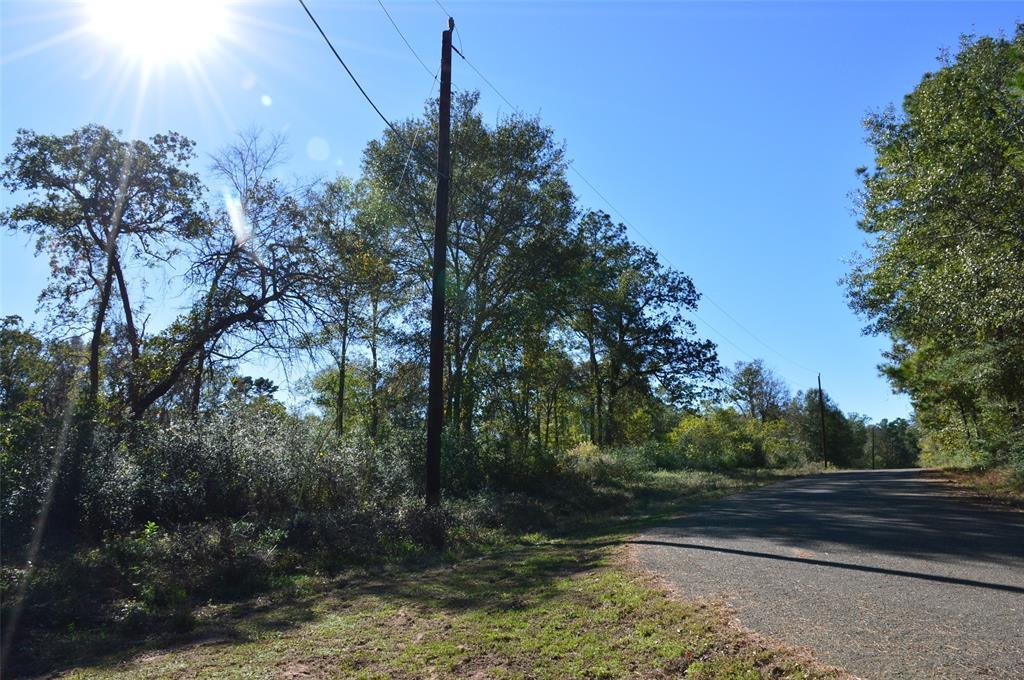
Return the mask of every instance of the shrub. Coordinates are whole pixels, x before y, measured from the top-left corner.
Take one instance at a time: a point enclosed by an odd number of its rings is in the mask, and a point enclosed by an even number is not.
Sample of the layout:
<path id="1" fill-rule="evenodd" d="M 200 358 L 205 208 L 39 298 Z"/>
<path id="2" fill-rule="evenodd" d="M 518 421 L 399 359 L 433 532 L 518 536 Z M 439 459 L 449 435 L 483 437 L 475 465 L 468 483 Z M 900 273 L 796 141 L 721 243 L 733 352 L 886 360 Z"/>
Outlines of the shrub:
<path id="1" fill-rule="evenodd" d="M 662 467 L 690 467 L 706 469 L 727 469 L 765 467 L 789 467 L 804 464 L 809 458 L 809 451 L 805 442 L 786 422 L 778 420 L 764 422 L 743 416 L 731 408 L 715 408 L 706 414 L 684 416 L 669 437 L 672 450 L 661 455 Z"/>

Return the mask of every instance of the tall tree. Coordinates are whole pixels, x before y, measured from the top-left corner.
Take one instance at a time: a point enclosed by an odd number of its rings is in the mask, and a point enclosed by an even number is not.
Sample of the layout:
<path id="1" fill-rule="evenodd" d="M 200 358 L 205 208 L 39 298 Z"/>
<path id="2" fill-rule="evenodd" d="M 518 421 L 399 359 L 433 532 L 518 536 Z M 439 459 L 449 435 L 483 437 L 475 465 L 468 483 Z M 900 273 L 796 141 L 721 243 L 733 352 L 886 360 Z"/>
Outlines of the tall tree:
<path id="1" fill-rule="evenodd" d="M 88 400 L 95 405 L 100 383 L 100 355 L 113 299 L 119 302 L 121 320 L 133 364 L 142 352 L 142 333 L 136 320 L 140 300 L 132 298 L 133 288 L 125 274 L 126 262 L 147 267 L 169 262 L 178 252 L 180 240 L 196 237 L 204 227 L 200 181 L 186 166 L 193 156 L 193 142 L 175 133 L 156 135 L 149 142 L 120 140 L 114 132 L 94 124 L 63 136 L 41 135 L 29 130 L 19 130 L 0 179 L 8 191 L 28 191 L 29 199 L 4 211 L 0 219 L 7 228 L 35 235 L 37 252 L 50 256 L 51 278 L 39 301 L 49 309 L 52 324 L 72 328 L 91 320 L 88 368 Z M 138 398 L 139 376 L 131 368 L 127 373 L 129 399 Z"/>
<path id="2" fill-rule="evenodd" d="M 601 432 L 601 443 L 617 443 L 623 438 L 621 399 L 627 391 L 650 396 L 656 388 L 673 404 L 692 403 L 707 392 L 707 382 L 715 378 L 720 370 L 714 343 L 695 338 L 695 326 L 684 314 L 695 309 L 700 296 L 689 277 L 663 266 L 654 252 L 630 242 L 625 236 L 625 226 L 613 224 L 607 214 L 595 213 L 581 219 L 579 237 L 582 248 L 595 254 L 585 257 L 583 295 L 576 303 L 577 317 L 573 326 L 585 339 L 595 385 L 595 409 L 600 420 L 602 402 L 606 401 Z"/>
<path id="3" fill-rule="evenodd" d="M 538 290 L 548 288 L 560 263 L 556 255 L 573 215 L 573 197 L 565 176 L 564 150 L 554 141 L 552 131 L 536 120 L 515 115 L 499 121 L 494 127 L 487 126 L 477 108 L 478 94 L 460 94 L 453 104 L 451 205 L 448 261 L 446 355 L 449 359 L 446 380 L 447 423 L 462 435 L 471 435 L 477 407 L 475 382 L 480 379 L 487 347 L 519 333 L 538 308 Z M 395 202 L 411 280 L 425 286 L 429 279 L 431 226 L 429 219 L 433 175 L 423 169 L 419 154 L 409 153 L 405 139 L 434 139 L 436 102 L 422 119 L 405 122 L 402 139 L 390 131 L 366 148 L 363 171 L 368 181 Z M 419 320 L 427 318 L 420 309 Z"/>
<path id="4" fill-rule="evenodd" d="M 747 416 L 764 422 L 781 417 L 790 396 L 789 388 L 781 378 L 764 365 L 762 360 L 756 359 L 749 362 L 737 362 L 734 368 L 729 374 L 728 397 Z"/>
<path id="5" fill-rule="evenodd" d="M 1024 469 L 1024 335 L 1024 209 L 1024 100 L 1016 84 L 1024 68 L 1024 27 L 1021 23 L 1014 38 L 965 38 L 958 55 L 943 55 L 941 69 L 927 75 L 905 99 L 900 113 L 891 108 L 867 118 L 868 140 L 875 150 L 875 168 L 862 170 L 864 184 L 860 196 L 861 228 L 870 235 L 867 255 L 855 265 L 846 282 L 852 307 L 870 320 L 869 332 L 890 334 L 894 345 L 884 369 L 896 388 L 909 393 L 925 433 L 926 448 L 960 460 L 995 463 L 1013 459 Z"/>
<path id="6" fill-rule="evenodd" d="M 325 294 L 333 298 L 335 306 L 341 309 L 336 323 L 328 324 L 319 330 L 320 342 L 328 348 L 337 366 L 337 376 L 334 409 L 336 433 L 341 437 L 344 433 L 347 366 L 349 355 L 349 345 L 352 334 L 354 307 L 361 293 L 356 270 L 360 260 L 362 247 L 354 230 L 356 207 L 356 188 L 348 178 L 339 177 L 312 192 L 310 199 L 313 220 L 319 237 L 326 245 L 328 257 L 324 265 L 332 271 L 325 281 Z"/>
<path id="7" fill-rule="evenodd" d="M 284 357 L 297 349 L 313 328 L 338 321 L 338 309 L 325 294 L 333 274 L 325 243 L 310 223 L 313 212 L 304 201 L 309 192 L 286 186 L 272 174 L 283 154 L 283 138 L 265 138 L 256 131 L 245 133 L 214 157 L 214 173 L 230 189 L 223 198 L 225 207 L 208 217 L 209 226 L 185 254 L 190 264 L 185 277 L 192 306 L 165 329 L 148 340 L 142 366 L 147 379 L 137 398 L 131 401 L 131 416 L 137 419 L 188 376 L 201 375 L 203 364 L 210 356 L 234 362 L 254 352 Z"/>

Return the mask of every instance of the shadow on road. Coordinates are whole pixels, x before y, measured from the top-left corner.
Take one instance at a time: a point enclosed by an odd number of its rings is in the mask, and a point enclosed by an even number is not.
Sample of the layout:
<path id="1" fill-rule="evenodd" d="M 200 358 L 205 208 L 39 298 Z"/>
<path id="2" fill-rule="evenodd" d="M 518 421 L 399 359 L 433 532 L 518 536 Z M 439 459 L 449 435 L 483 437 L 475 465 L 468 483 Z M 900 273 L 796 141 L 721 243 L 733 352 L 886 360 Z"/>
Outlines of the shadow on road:
<path id="1" fill-rule="evenodd" d="M 650 545 L 672 547 L 683 549 L 708 551 L 713 552 L 799 563 L 872 573 L 913 578 L 944 583 L 990 589 L 1024 594 L 1024 587 L 995 583 L 988 583 L 975 580 L 936 575 L 841 562 L 787 556 L 762 552 L 666 541 L 648 540 L 634 540 L 629 543 L 636 545 Z"/>
<path id="2" fill-rule="evenodd" d="M 961 560 L 1008 564 L 1024 560 L 1024 513 L 969 502 L 949 483 L 922 470 L 839 472 L 798 479 L 726 499 L 701 512 L 666 526 L 673 538 L 693 536 L 705 539 L 760 539 L 791 547 L 810 549 L 825 545 L 842 545 L 856 550 L 947 562 Z M 818 561 L 770 555 L 774 558 L 813 563 Z M 921 578 L 932 578 L 926 574 L 907 574 Z M 1018 593 L 1019 587 L 1000 586 Z M 821 564 L 841 566 L 824 560 Z M 705 546 L 684 546 L 711 549 Z"/>

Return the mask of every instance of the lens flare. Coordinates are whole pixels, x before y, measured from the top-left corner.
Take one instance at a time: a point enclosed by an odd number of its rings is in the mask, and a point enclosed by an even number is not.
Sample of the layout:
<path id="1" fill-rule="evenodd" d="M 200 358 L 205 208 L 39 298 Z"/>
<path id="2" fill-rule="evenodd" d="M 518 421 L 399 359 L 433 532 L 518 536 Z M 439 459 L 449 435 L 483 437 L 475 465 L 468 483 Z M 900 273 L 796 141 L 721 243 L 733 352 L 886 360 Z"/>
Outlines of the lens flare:
<path id="1" fill-rule="evenodd" d="M 252 238 L 252 230 L 245 213 L 244 207 L 240 199 L 227 189 L 224 189 L 223 196 L 226 210 L 228 214 L 231 228 L 235 236 L 236 244 L 242 246 Z"/>

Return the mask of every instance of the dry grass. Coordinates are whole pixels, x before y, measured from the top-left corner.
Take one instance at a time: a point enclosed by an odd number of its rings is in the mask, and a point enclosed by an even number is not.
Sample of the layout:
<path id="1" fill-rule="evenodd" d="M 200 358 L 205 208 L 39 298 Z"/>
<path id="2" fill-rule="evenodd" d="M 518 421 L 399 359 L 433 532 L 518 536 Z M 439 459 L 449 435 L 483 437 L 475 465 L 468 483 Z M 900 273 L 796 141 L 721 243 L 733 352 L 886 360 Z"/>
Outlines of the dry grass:
<path id="1" fill-rule="evenodd" d="M 972 470 L 957 468 L 942 469 L 942 474 L 960 488 L 980 496 L 989 501 L 1017 509 L 1024 510 L 1024 482 L 1014 472 L 1010 467 L 985 470 Z"/>

